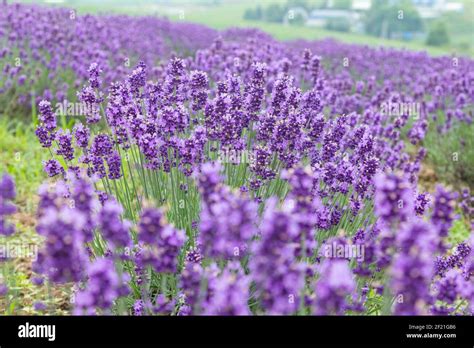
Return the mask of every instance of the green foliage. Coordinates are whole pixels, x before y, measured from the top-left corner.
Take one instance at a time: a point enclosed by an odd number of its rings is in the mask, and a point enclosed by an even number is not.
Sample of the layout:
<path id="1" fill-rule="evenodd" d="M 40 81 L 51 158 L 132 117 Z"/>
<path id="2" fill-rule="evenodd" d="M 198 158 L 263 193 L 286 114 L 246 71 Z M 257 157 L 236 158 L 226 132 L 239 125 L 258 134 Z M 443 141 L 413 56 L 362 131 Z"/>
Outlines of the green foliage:
<path id="1" fill-rule="evenodd" d="M 250 8 L 245 10 L 244 17 L 245 20 L 261 20 L 263 16 L 263 14 L 261 6 L 259 5 L 254 9 Z"/>
<path id="2" fill-rule="evenodd" d="M 452 245 L 456 245 L 469 239 L 471 233 L 469 228 L 467 224 L 461 219 L 454 221 L 449 233 L 448 240 L 448 242 Z M 461 211 L 457 213 L 461 214 Z"/>
<path id="3" fill-rule="evenodd" d="M 350 28 L 350 24 L 348 20 L 343 18 L 339 18 L 335 19 L 332 19 L 328 21 L 325 27 L 325 29 L 334 31 L 345 32 L 349 32 Z"/>
<path id="4" fill-rule="evenodd" d="M 287 16 L 289 10 L 293 8 L 301 8 L 309 12 L 311 9 L 311 5 L 305 0 L 289 0 L 285 3 L 281 3 L 274 2 L 270 3 L 262 10 L 259 4 L 255 9 L 250 8 L 245 10 L 243 18 L 246 20 L 262 20 L 273 23 L 282 23 L 285 16 Z M 302 25 L 305 23 L 305 19 L 302 15 L 297 13 L 293 19 L 289 22 L 293 25 Z"/>
<path id="5" fill-rule="evenodd" d="M 264 11 L 264 19 L 269 22 L 273 22 L 278 23 L 282 22 L 284 17 L 286 13 L 286 9 L 278 4 L 273 3 L 268 6 Z"/>
<path id="6" fill-rule="evenodd" d="M 437 126 L 443 122 L 442 116 L 439 121 L 431 124 L 425 139 L 423 145 L 428 151 L 428 162 L 434 166 L 437 175 L 441 182 L 452 183 L 456 186 L 468 185 L 471 189 L 474 188 L 474 123 L 468 124 L 461 122 L 454 122 L 452 127 L 447 133 L 440 136 L 437 130 Z"/>
<path id="7" fill-rule="evenodd" d="M 370 10 L 366 13 L 365 22 L 365 29 L 367 33 L 374 36 L 381 37 L 383 33 L 385 21 L 386 22 L 390 16 L 388 14 L 390 9 L 389 5 L 381 1 L 376 0 L 372 4 Z"/>
<path id="8" fill-rule="evenodd" d="M 449 37 L 445 24 L 442 22 L 438 22 L 430 29 L 426 42 L 426 44 L 432 46 L 440 46 L 448 44 L 450 40 L 449 41 Z"/>
<path id="9" fill-rule="evenodd" d="M 305 24 L 306 20 L 301 14 L 297 13 L 294 18 L 290 21 L 289 22 L 291 25 L 302 26 Z"/>
<path id="10" fill-rule="evenodd" d="M 371 8 L 366 14 L 365 23 L 366 32 L 371 35 L 379 37 L 392 37 L 394 33 L 415 32 L 420 32 L 423 28 L 423 23 L 416 9 L 409 0 L 398 4 L 391 4 L 383 0 L 378 0 L 373 2 Z"/>

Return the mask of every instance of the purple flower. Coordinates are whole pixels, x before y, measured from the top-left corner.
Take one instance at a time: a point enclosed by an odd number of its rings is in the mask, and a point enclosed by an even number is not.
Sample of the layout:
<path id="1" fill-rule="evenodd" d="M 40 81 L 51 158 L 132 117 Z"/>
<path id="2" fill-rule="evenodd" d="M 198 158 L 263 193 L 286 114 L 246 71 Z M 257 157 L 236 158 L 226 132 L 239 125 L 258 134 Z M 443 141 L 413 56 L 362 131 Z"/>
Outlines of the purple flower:
<path id="1" fill-rule="evenodd" d="M 3 297 L 7 295 L 8 291 L 8 287 L 4 284 L 0 284 L 0 297 Z"/>
<path id="2" fill-rule="evenodd" d="M 129 291 L 127 283 L 128 280 L 125 273 L 118 274 L 113 263 L 110 259 L 100 258 L 90 264 L 87 270 L 88 280 L 86 288 L 78 292 L 75 297 L 75 306 L 74 313 L 81 315 L 95 315 L 98 308 L 106 313 L 111 313 L 112 307 L 115 301 L 120 297 L 127 295 Z"/>
<path id="3" fill-rule="evenodd" d="M 439 312 L 440 308 L 444 308 L 445 314 L 459 314 L 463 312 L 456 312 L 457 309 L 462 311 L 467 309 L 465 304 L 461 303 L 455 307 L 459 299 L 465 299 L 471 302 L 474 298 L 474 285 L 467 279 L 463 275 L 459 270 L 451 269 L 440 279 L 435 282 L 433 286 L 434 294 L 433 294 L 438 302 L 431 310 L 435 312 Z"/>
<path id="4" fill-rule="evenodd" d="M 143 209 L 138 226 L 138 238 L 140 242 L 148 244 L 148 247 L 143 250 L 140 255 L 140 260 L 142 265 L 150 265 L 158 272 L 172 273 L 176 272 L 179 253 L 181 248 L 184 244 L 185 240 L 185 235 L 183 231 L 180 231 L 165 223 L 162 212 L 156 209 Z"/>
<path id="5" fill-rule="evenodd" d="M 100 156 L 96 156 L 92 154 L 91 154 L 85 158 L 87 158 L 87 163 L 89 163 L 92 165 L 88 167 L 88 175 L 92 177 L 94 175 L 95 175 L 100 179 L 104 178 L 106 175 L 106 170 L 104 162 L 104 158 Z"/>
<path id="6" fill-rule="evenodd" d="M 52 143 L 52 142 L 55 138 L 55 134 L 51 132 L 50 132 L 44 127 L 40 126 L 39 125 L 35 131 L 35 133 L 38 139 L 42 146 L 42 147 L 47 148 L 51 147 Z"/>
<path id="7" fill-rule="evenodd" d="M 209 82 L 208 77 L 206 73 L 201 71 L 193 71 L 190 73 L 191 95 L 193 99 L 192 107 L 193 111 L 198 111 L 202 109 L 205 105 L 207 99 L 207 95 L 208 91 L 207 90 Z"/>
<path id="8" fill-rule="evenodd" d="M 203 269 L 201 265 L 197 263 L 190 262 L 186 262 L 183 270 L 181 273 L 179 280 L 179 287 L 183 293 L 186 304 L 190 307 L 191 312 L 199 306 L 199 301 L 206 296 L 204 293 L 201 293 L 203 277 Z"/>
<path id="9" fill-rule="evenodd" d="M 12 177 L 4 173 L 0 180 L 0 235 L 9 235 L 13 234 L 15 230 L 12 225 L 7 224 L 6 220 L 6 216 L 10 215 L 16 212 L 16 208 L 13 204 L 8 201 L 15 199 L 16 194 L 15 189 L 15 185 L 14 181 Z"/>
<path id="10" fill-rule="evenodd" d="M 321 265 L 319 270 L 320 276 L 316 285 L 315 290 L 316 299 L 314 305 L 314 312 L 318 315 L 340 315 L 344 314 L 348 307 L 346 297 L 354 292 L 356 285 L 354 280 L 354 276 L 349 266 L 349 262 L 346 260 L 334 258 L 326 258 Z"/>
<path id="11" fill-rule="evenodd" d="M 256 235 L 255 221 L 257 217 L 257 205 L 253 202 L 242 197 L 237 196 L 227 191 L 224 187 L 215 185 L 215 192 L 210 194 L 209 199 L 204 198 L 201 212 L 199 230 L 200 230 L 199 239 L 200 245 L 204 256 L 208 257 L 223 258 L 240 258 L 244 256 L 250 240 Z M 202 174 L 211 177 L 201 179 L 200 182 L 207 184 L 200 189 L 204 192 L 208 189 L 207 183 L 213 180 L 213 177 L 218 176 L 220 166 L 215 166 L 212 171 L 208 171 Z"/>
<path id="12" fill-rule="evenodd" d="M 45 303 L 38 301 L 37 301 L 33 304 L 33 308 L 37 311 L 43 311 L 47 309 L 47 307 Z"/>
<path id="13" fill-rule="evenodd" d="M 376 158 L 373 157 L 366 159 L 363 164 L 363 172 L 367 179 L 371 179 L 375 174 L 379 165 L 379 160 Z"/>
<path id="14" fill-rule="evenodd" d="M 257 293 L 261 301 L 262 306 L 267 314 L 276 315 L 274 314 L 287 315 L 295 313 L 299 307 L 300 293 L 304 283 L 304 275 L 302 266 L 294 261 L 295 248 L 296 246 L 293 241 L 298 232 L 298 224 L 292 219 L 291 215 L 283 212 L 276 211 L 275 207 L 276 203 L 274 199 L 270 199 L 267 203 L 264 218 L 262 222 L 261 240 L 254 246 L 253 255 L 249 265 L 252 279 L 256 285 Z"/>
<path id="15" fill-rule="evenodd" d="M 59 155 L 63 156 L 63 157 L 66 161 L 70 161 L 75 158 L 74 157 L 74 150 L 72 146 L 72 136 L 69 130 L 63 131 L 64 130 L 59 130 L 56 134 L 56 139 L 58 143 L 58 149 L 56 150 L 56 154 Z"/>
<path id="16" fill-rule="evenodd" d="M 430 195 L 427 193 L 421 193 L 416 196 L 414 204 L 415 204 L 415 210 L 416 214 L 420 216 L 424 215 L 427 206 L 430 202 Z"/>
<path id="17" fill-rule="evenodd" d="M 73 130 L 76 141 L 77 146 L 81 147 L 82 148 L 87 148 L 88 146 L 90 135 L 90 130 L 89 128 L 84 126 L 82 123 L 79 123 L 74 126 L 74 130 Z"/>
<path id="18" fill-rule="evenodd" d="M 436 189 L 433 210 L 431 218 L 433 225 L 437 228 L 438 232 L 441 237 L 446 237 L 453 221 L 455 217 L 455 201 L 457 197 L 457 193 L 451 193 L 444 189 L 442 186 L 438 185 Z"/>
<path id="19" fill-rule="evenodd" d="M 412 144 L 415 145 L 425 137 L 426 132 L 428 128 L 428 121 L 423 119 L 415 123 L 408 133 L 408 136 Z"/>
<path id="20" fill-rule="evenodd" d="M 414 211 L 413 200 L 413 194 L 407 182 L 394 174 L 384 174 L 380 173 L 374 178 L 375 190 L 375 211 L 379 219 L 389 225 L 399 222 L 407 221 L 412 215 Z"/>
<path id="21" fill-rule="evenodd" d="M 436 274 L 443 277 L 448 270 L 455 268 L 461 269 L 465 264 L 470 254 L 471 250 L 471 246 L 465 242 L 458 244 L 450 256 L 438 256 L 435 262 L 435 266 Z"/>
<path id="22" fill-rule="evenodd" d="M 109 171 L 108 177 L 113 180 L 118 179 L 122 176 L 121 169 L 121 158 L 118 152 L 116 151 L 112 151 L 112 153 L 106 157 L 106 160 L 108 168 L 108 173 Z"/>
<path id="23" fill-rule="evenodd" d="M 42 286 L 44 283 L 44 277 L 34 276 L 36 277 L 31 278 L 31 282 L 35 285 L 38 286 Z"/>
<path id="24" fill-rule="evenodd" d="M 309 70 L 312 53 L 310 49 L 308 47 L 303 50 L 301 67 L 304 72 L 305 71 Z"/>
<path id="25" fill-rule="evenodd" d="M 201 167 L 201 172 L 197 178 L 200 191 L 203 201 L 209 201 L 212 194 L 216 191 L 216 187 L 222 182 L 222 176 L 220 173 L 220 167 L 218 164 L 208 163 L 204 163 Z"/>
<path id="26" fill-rule="evenodd" d="M 155 305 L 153 306 L 152 311 L 154 314 L 161 315 L 170 315 L 173 309 L 175 304 L 175 300 L 169 300 L 162 294 L 158 294 L 156 297 L 155 301 Z"/>
<path id="27" fill-rule="evenodd" d="M 317 56 L 312 56 L 311 61 L 311 65 L 310 70 L 311 68 L 311 73 L 313 80 L 313 81 L 316 85 L 317 78 L 318 79 L 320 67 L 320 62 L 321 58 Z"/>
<path id="28" fill-rule="evenodd" d="M 101 233 L 105 240 L 111 243 L 115 247 L 125 247 L 131 245 L 131 240 L 129 234 L 129 230 L 131 226 L 131 223 L 125 220 L 123 222 L 121 217 L 123 213 L 122 207 L 116 201 L 106 201 L 99 213 L 98 217 L 99 225 Z"/>
<path id="29" fill-rule="evenodd" d="M 190 248 L 186 254 L 186 262 L 195 263 L 200 264 L 202 260 L 203 257 L 199 247 L 192 247 L 194 248 Z"/>
<path id="30" fill-rule="evenodd" d="M 417 221 L 407 225 L 397 235 L 397 242 L 400 251 L 394 260 L 391 269 L 391 289 L 396 298 L 394 312 L 398 315 L 418 315 L 426 313 L 427 305 L 431 302 L 430 291 L 430 283 L 434 275 L 434 265 L 433 261 L 437 243 L 437 238 L 434 230 L 431 225 L 421 221 Z"/>
<path id="31" fill-rule="evenodd" d="M 159 235 L 160 231 L 166 226 L 163 215 L 161 211 L 156 209 L 144 209 L 142 212 L 138 229 L 139 233 L 138 237 L 141 242 L 146 243 L 152 245 L 158 243 Z"/>
<path id="32" fill-rule="evenodd" d="M 161 120 L 164 131 L 169 134 L 174 134 L 178 132 L 183 132 L 188 125 L 189 121 L 189 117 L 188 113 L 186 109 L 182 104 L 178 104 L 175 108 L 168 106 L 163 109 L 161 113 Z"/>
<path id="33" fill-rule="evenodd" d="M 107 134 L 98 134 L 94 139 L 90 150 L 92 155 L 100 157 L 109 155 L 112 151 L 113 150 L 113 146 L 112 142 L 110 138 Z"/>
<path id="34" fill-rule="evenodd" d="M 251 171 L 255 173 L 256 176 L 263 180 L 269 180 L 274 178 L 275 174 L 272 169 L 269 168 L 271 160 L 271 151 L 267 148 L 258 144 L 253 151 L 253 157 L 251 161 L 250 166 Z M 258 189 L 260 185 L 256 186 L 254 184 L 254 188 Z"/>
<path id="35" fill-rule="evenodd" d="M 136 300 L 133 306 L 133 315 L 136 316 L 143 316 L 144 304 L 143 300 L 139 299 L 140 300 Z"/>
<path id="36" fill-rule="evenodd" d="M 76 212 L 68 207 L 64 207 L 59 210 L 53 207 L 45 209 L 38 223 L 37 230 L 40 235 L 44 236 L 46 240 L 44 247 L 40 252 L 36 265 L 37 271 L 47 276 L 52 282 L 61 283 L 74 281 L 76 282 L 82 279 L 85 266 L 86 259 L 81 230 L 84 228 L 86 221 L 84 215 Z"/>
<path id="37" fill-rule="evenodd" d="M 203 310 L 203 315 L 249 315 L 250 313 L 248 305 L 250 278 L 246 276 L 241 268 L 239 263 L 230 263 L 213 282 L 213 295 L 205 302 Z"/>
<path id="38" fill-rule="evenodd" d="M 61 175 L 65 173 L 64 169 L 61 165 L 57 160 L 52 159 L 44 162 L 43 161 L 45 171 L 49 177 L 53 177 L 57 175 Z"/>
<path id="39" fill-rule="evenodd" d="M 51 104 L 49 101 L 43 100 L 38 104 L 39 115 L 39 119 L 43 127 L 49 132 L 53 131 L 57 126 L 56 119 L 56 117 L 52 109 Z"/>
<path id="40" fill-rule="evenodd" d="M 102 71 L 97 63 L 92 63 L 89 68 L 88 70 L 89 74 L 89 83 L 91 87 L 95 89 L 98 88 L 99 88 L 100 83 L 99 76 Z"/>
<path id="41" fill-rule="evenodd" d="M 94 188 L 89 180 L 82 178 L 75 178 L 72 180 L 71 197 L 70 206 L 84 215 L 86 221 L 82 230 L 82 237 L 87 243 L 93 240 L 93 231 L 96 224 L 94 212 L 98 209 L 99 205 L 96 197 Z"/>
<path id="42" fill-rule="evenodd" d="M 256 62 L 252 66 L 252 77 L 251 82 L 249 87 L 249 91 L 246 100 L 246 108 L 251 118 L 255 118 L 258 110 L 259 110 L 264 97 L 264 92 L 265 76 L 267 68 L 265 63 Z"/>
<path id="43" fill-rule="evenodd" d="M 105 203 L 107 200 L 108 202 L 109 197 L 107 193 L 102 191 L 96 191 L 99 201 L 103 207 Z"/>
<path id="44" fill-rule="evenodd" d="M 296 256 L 302 256 L 303 254 L 307 256 L 313 255 L 316 246 L 316 242 L 313 231 L 322 215 L 324 208 L 318 197 L 313 195 L 313 190 L 315 181 L 313 177 L 313 173 L 307 169 L 299 168 L 282 173 L 283 178 L 288 179 L 291 189 L 285 202 L 286 204 L 290 205 L 291 213 L 293 217 L 298 224 L 298 232 L 293 241 L 298 246 L 296 250 Z M 304 244 L 304 250 L 302 247 Z"/>
<path id="45" fill-rule="evenodd" d="M 77 93 L 78 99 L 79 100 L 84 103 L 84 108 L 86 119 L 87 124 L 91 124 L 98 123 L 101 118 L 99 105 L 102 101 L 102 99 L 99 95 L 98 97 L 97 94 L 93 87 L 89 86 L 85 86 L 81 91 Z"/>
<path id="46" fill-rule="evenodd" d="M 136 69 L 133 70 L 131 75 L 128 77 L 128 81 L 130 84 L 131 89 L 133 93 L 137 94 L 140 88 L 144 87 L 146 82 L 146 66 L 145 64 L 142 60 L 138 65 Z"/>

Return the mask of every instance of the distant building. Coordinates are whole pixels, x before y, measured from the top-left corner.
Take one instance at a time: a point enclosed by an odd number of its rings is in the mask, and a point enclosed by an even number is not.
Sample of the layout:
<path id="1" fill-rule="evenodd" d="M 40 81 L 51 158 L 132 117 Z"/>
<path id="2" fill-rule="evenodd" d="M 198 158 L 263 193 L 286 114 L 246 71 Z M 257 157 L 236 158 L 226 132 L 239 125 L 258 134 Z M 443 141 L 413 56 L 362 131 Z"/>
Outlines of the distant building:
<path id="1" fill-rule="evenodd" d="M 306 23 L 307 26 L 320 27 L 325 27 L 329 21 L 334 20 L 344 20 L 348 22 L 352 26 L 356 24 L 360 20 L 360 16 L 357 12 L 348 10 L 330 9 L 319 9 L 311 11 L 311 12 Z"/>
<path id="2" fill-rule="evenodd" d="M 335 9 L 333 1 L 329 0 L 326 4 L 327 8 L 316 9 L 308 13 L 308 11 L 302 7 L 295 7 L 290 9 L 282 21 L 287 24 L 294 18 L 299 17 L 306 26 L 317 27 L 327 27 L 330 22 L 335 21 L 343 21 L 349 24 L 350 31 L 363 32 L 364 30 L 362 19 L 366 11 L 370 10 L 373 0 L 352 0 L 352 4 L 350 9 Z M 411 0 L 422 19 L 430 19 L 439 17 L 443 12 L 463 11 L 463 4 L 459 2 L 454 2 L 447 0 Z M 409 39 L 422 35 L 421 33 L 395 33 L 395 36 L 400 36 L 400 38 Z M 393 4 L 400 2 L 400 0 L 386 0 Z"/>
<path id="3" fill-rule="evenodd" d="M 371 8 L 372 2 L 371 0 L 352 0 L 352 10 L 357 11 L 367 11 Z"/>

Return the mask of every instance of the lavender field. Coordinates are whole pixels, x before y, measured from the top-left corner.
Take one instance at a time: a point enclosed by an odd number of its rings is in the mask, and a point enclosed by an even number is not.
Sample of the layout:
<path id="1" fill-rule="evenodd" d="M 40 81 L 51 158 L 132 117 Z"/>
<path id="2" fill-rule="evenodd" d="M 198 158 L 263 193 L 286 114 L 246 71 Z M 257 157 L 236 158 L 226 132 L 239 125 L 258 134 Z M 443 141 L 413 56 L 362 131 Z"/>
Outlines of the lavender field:
<path id="1" fill-rule="evenodd" d="M 5 3 L 0 6 L 0 311 L 2 315 L 326 315 L 473 315 L 474 311 L 474 58 L 463 55 L 431 55 L 423 51 L 344 43 L 333 39 L 280 41 L 260 29 L 244 28 L 215 29 L 186 21 L 173 21 L 154 15 L 82 14 L 69 7 Z"/>

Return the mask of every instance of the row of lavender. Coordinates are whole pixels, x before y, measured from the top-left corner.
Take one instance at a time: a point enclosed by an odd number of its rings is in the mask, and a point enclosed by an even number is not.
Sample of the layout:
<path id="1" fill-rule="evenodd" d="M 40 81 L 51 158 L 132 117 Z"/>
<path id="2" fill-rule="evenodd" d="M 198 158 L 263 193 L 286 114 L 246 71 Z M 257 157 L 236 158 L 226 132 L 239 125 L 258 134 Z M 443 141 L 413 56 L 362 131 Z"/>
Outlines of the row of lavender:
<path id="1" fill-rule="evenodd" d="M 424 54 L 344 45 L 333 42 L 279 44 L 262 34 L 237 30 L 187 59 L 172 58 L 166 67 L 157 69 L 142 61 L 124 81 L 108 84 L 101 63 L 89 65 L 89 82 L 77 94 L 86 107 L 85 124 L 77 122 L 73 129 L 57 129 L 57 119 L 49 100 L 39 103 L 40 123 L 36 133 L 43 147 L 50 149 L 52 158 L 45 163 L 45 170 L 52 179 L 40 192 L 38 232 L 45 237 L 45 245 L 35 266 L 36 282 L 75 282 L 75 313 L 158 314 L 303 314 L 383 313 L 387 314 L 472 313 L 474 300 L 472 240 L 450 246 L 448 239 L 452 223 L 463 216 L 473 220 L 473 199 L 468 190 L 459 195 L 439 186 L 433 198 L 417 189 L 418 174 L 427 150 L 422 145 L 429 125 L 436 121 L 442 134 L 456 124 L 472 124 L 474 95 L 473 60 L 453 57 L 432 58 Z M 12 198 L 11 180 L 4 178 L 2 202 Z M 406 104 L 420 106 L 411 110 L 399 107 Z M 1 217 L 13 210 L 6 205 Z M 248 35 L 248 41 L 231 39 Z"/>
<path id="2" fill-rule="evenodd" d="M 153 65 L 175 53 L 189 54 L 200 48 L 207 47 L 216 36 L 216 32 L 206 27 L 188 23 L 176 23 L 154 17 L 133 17 L 121 15 L 106 15 L 102 16 L 78 15 L 75 10 L 31 5 L 13 4 L 9 5 L 3 4 L 0 8 L 0 40 L 2 47 L 0 54 L 2 69 L 0 80 L 2 85 L 0 95 L 2 103 L 0 110 L 8 110 L 16 105 L 31 105 L 31 100 L 36 98 L 36 102 L 44 98 L 61 103 L 64 99 L 74 100 L 74 93 L 87 79 L 87 69 L 91 61 L 100 63 L 104 71 L 104 79 L 108 82 L 124 78 L 136 62 L 137 57 Z"/>

